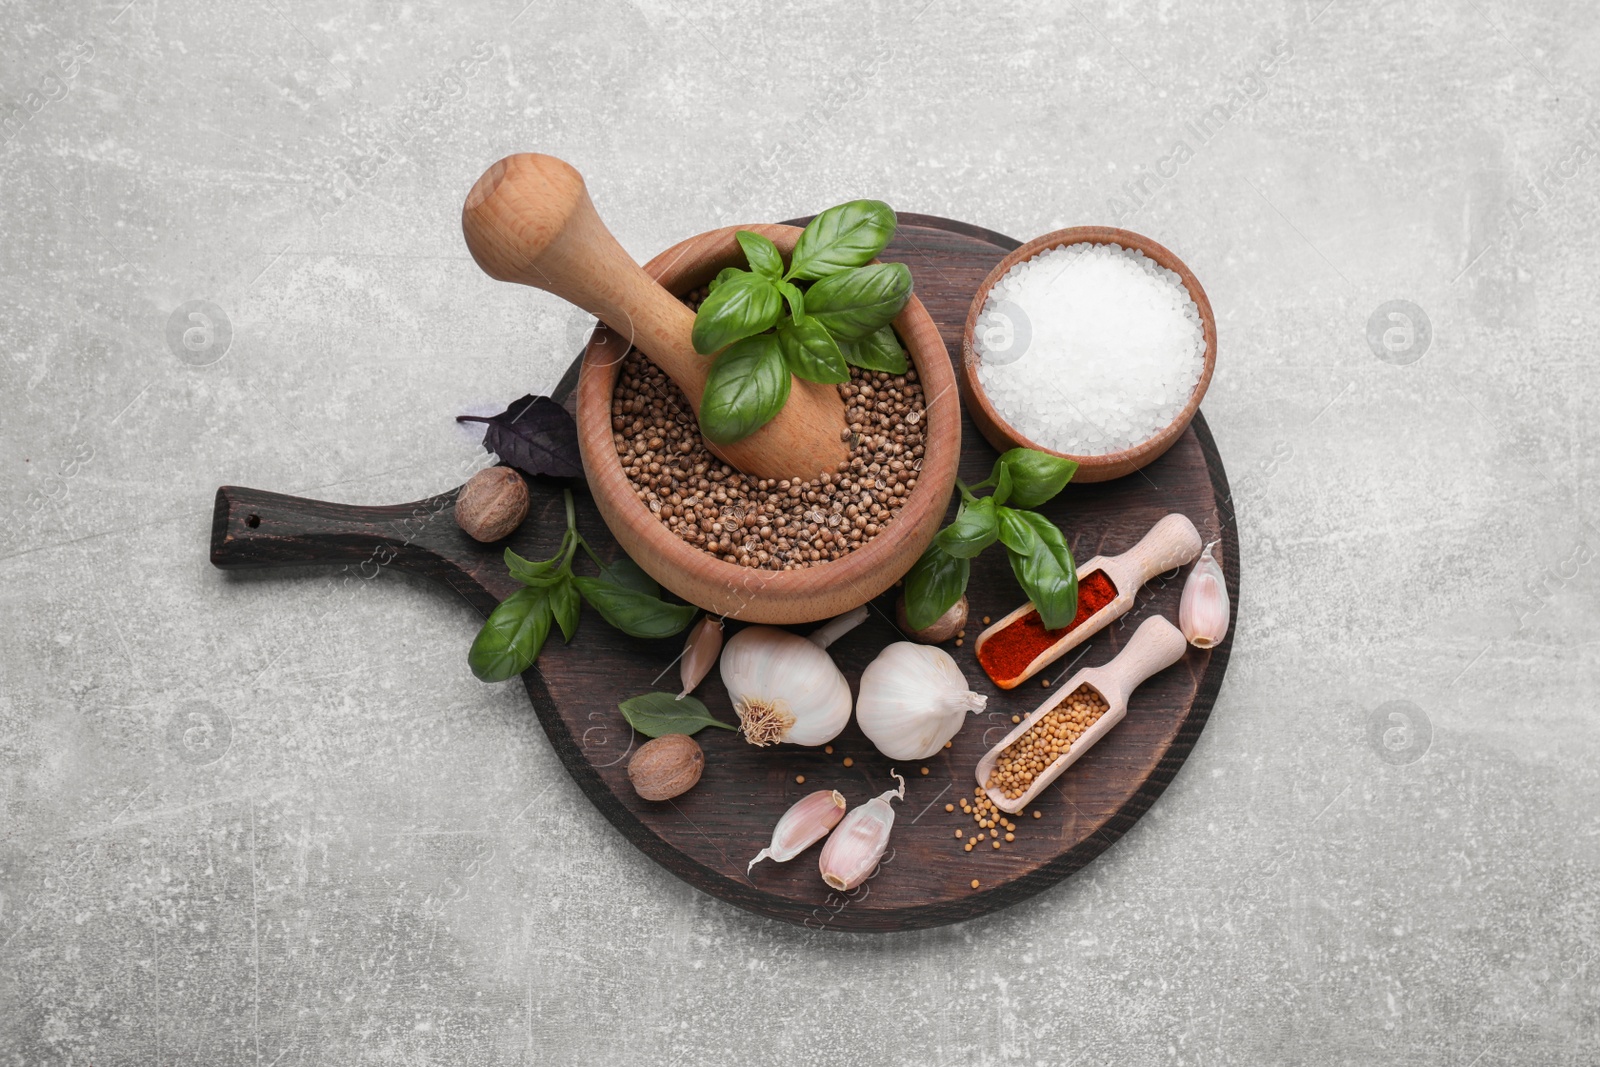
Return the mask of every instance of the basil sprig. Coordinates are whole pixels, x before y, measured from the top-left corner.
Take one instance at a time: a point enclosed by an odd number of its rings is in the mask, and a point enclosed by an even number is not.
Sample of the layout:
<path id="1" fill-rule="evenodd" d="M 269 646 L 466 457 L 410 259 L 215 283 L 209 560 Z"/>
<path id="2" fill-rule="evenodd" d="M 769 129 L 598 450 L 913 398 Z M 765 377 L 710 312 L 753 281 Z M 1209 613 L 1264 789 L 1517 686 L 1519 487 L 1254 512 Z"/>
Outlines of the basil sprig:
<path id="1" fill-rule="evenodd" d="M 1063 534 L 1051 521 L 1032 510 L 1058 495 L 1076 471 L 1077 463 L 1031 449 L 1015 448 L 998 457 L 987 480 L 971 487 L 957 480 L 962 502 L 954 521 L 938 533 L 933 542 L 907 574 L 903 583 L 907 620 L 914 631 L 932 625 L 964 595 L 970 572 L 970 560 L 998 540 L 1006 548 L 1014 576 L 1037 610 L 1047 630 L 1068 626 L 1077 612 L 1077 575 L 1074 559 Z M 990 496 L 977 497 L 973 490 L 994 489 Z"/>
<path id="2" fill-rule="evenodd" d="M 895 213 L 882 201 L 856 200 L 827 209 L 810 221 L 798 240 L 786 272 L 780 252 L 769 239 L 748 230 L 734 234 L 751 269 L 725 268 L 715 276 L 695 318 L 691 341 L 699 354 L 715 357 L 701 399 L 701 431 L 713 442 L 726 444 L 745 438 L 776 416 L 788 399 L 790 376 L 826 384 L 848 382 L 850 366 L 894 374 L 905 374 L 910 362 L 890 323 L 911 296 L 913 278 L 904 263 L 871 263 L 892 238 L 896 227 Z"/>
<path id="3" fill-rule="evenodd" d="M 556 555 L 545 561 L 528 561 L 508 548 L 503 555 L 510 575 L 525 585 L 496 606 L 472 644 L 467 660 L 475 676 L 486 682 L 504 681 L 521 673 L 535 662 L 554 624 L 570 642 L 579 623 L 580 599 L 587 601 L 610 625 L 634 637 L 663 638 L 682 631 L 698 612 L 693 606 L 662 601 L 658 584 L 626 557 L 609 564 L 601 562 L 577 530 L 574 500 L 570 490 L 565 492 L 567 529 Z M 601 571 L 598 577 L 575 576 L 571 563 L 581 547 Z"/>

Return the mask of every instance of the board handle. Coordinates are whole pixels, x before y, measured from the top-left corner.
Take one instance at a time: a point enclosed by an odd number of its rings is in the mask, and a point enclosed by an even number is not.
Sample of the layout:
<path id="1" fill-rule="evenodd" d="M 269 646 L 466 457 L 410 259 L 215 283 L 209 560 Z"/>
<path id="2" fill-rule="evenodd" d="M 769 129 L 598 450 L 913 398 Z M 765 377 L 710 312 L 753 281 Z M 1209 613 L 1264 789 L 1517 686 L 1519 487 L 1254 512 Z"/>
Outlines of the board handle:
<path id="1" fill-rule="evenodd" d="M 457 490 L 401 505 L 363 506 L 334 503 L 235 486 L 221 486 L 216 493 L 209 559 L 220 569 L 248 569 L 316 565 L 345 565 L 362 578 L 374 578 L 387 569 L 416 573 L 454 589 L 485 616 L 512 587 L 502 569 L 486 568 L 483 554 L 475 552 L 453 518 Z"/>

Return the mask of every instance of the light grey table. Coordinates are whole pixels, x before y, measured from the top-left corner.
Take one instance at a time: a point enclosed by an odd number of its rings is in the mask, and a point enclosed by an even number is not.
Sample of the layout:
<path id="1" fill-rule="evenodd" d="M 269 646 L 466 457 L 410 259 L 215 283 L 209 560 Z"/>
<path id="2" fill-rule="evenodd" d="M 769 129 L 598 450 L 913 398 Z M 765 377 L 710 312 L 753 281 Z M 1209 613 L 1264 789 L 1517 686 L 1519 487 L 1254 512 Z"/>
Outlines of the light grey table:
<path id="1" fill-rule="evenodd" d="M 223 5 L 22 0 L 0 8 L 0 383 L 0 1063 L 259 1064 L 313 1063 L 1590 1064 L 1598 1058 L 1597 592 L 1595 298 L 1600 13 L 1590 3 L 1492 0 L 769 5 L 650 2 Z M 1205 408 L 1238 490 L 1245 580 L 1231 671 L 1201 743 L 1155 810 L 1090 869 L 1026 905 L 964 926 L 897 936 L 820 936 L 746 915 L 684 886 L 619 839 L 565 776 L 517 687 L 479 685 L 463 659 L 476 622 L 463 604 L 411 582 L 302 575 L 230 580 L 205 562 L 211 491 L 226 482 L 365 504 L 413 499 L 454 484 L 485 457 L 451 417 L 553 386 L 583 320 L 552 297 L 487 281 L 467 258 L 456 221 L 464 191 L 492 159 L 532 148 L 573 161 L 624 244 L 640 258 L 712 225 L 788 217 L 861 195 L 1027 237 L 1068 224 L 1119 221 L 1175 248 L 1203 279 L 1218 312 L 1222 356 Z"/>

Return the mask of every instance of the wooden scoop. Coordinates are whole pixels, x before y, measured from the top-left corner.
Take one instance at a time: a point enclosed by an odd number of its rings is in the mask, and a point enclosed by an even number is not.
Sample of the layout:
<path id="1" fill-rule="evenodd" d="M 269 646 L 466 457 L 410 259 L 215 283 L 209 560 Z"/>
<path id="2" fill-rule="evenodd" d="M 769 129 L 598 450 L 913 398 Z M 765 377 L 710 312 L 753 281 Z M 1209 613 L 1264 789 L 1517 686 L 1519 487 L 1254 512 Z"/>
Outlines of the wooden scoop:
<path id="1" fill-rule="evenodd" d="M 1126 716 L 1129 695 L 1145 680 L 1183 658 L 1187 644 L 1181 632 L 1162 616 L 1152 616 L 1140 625 L 1125 648 L 1106 665 L 1081 669 L 982 758 L 976 769 L 976 780 L 996 806 L 1009 813 L 1019 812 Z M 1017 798 L 1007 798 L 1000 790 L 987 788 L 988 779 L 1003 751 L 1082 685 L 1088 685 L 1099 693 L 1110 707 L 1074 742 L 1069 750 L 1034 778 L 1028 789 Z"/>
<path id="2" fill-rule="evenodd" d="M 518 154 L 497 161 L 478 179 L 465 200 L 462 221 L 467 246 L 480 267 L 495 279 L 518 282 L 551 292 L 588 311 L 632 343 L 680 387 L 697 413 L 712 358 L 696 353 L 691 342 L 694 313 L 647 274 L 618 243 L 597 214 L 580 173 L 566 163 L 548 155 Z M 835 386 L 795 379 L 786 406 L 773 420 L 745 439 L 730 445 L 707 444 L 714 453 L 748 474 L 764 478 L 809 480 L 840 469 L 849 459 L 844 403 Z"/>
<path id="3" fill-rule="evenodd" d="M 1102 570 L 1117 590 L 1117 597 L 1093 615 L 1069 630 L 1037 656 L 1015 677 L 1004 679 L 990 677 L 1000 688 L 1009 689 L 1016 687 L 1126 613 L 1133 605 L 1140 589 L 1153 578 L 1196 559 L 1203 548 L 1201 538 L 1192 521 L 1180 513 L 1171 513 L 1160 519 L 1136 545 L 1119 555 L 1094 557 L 1079 568 L 1080 587 L 1086 575 Z M 1030 600 L 985 629 L 974 642 L 974 653 L 982 663 L 982 650 L 991 638 L 1036 609 Z"/>

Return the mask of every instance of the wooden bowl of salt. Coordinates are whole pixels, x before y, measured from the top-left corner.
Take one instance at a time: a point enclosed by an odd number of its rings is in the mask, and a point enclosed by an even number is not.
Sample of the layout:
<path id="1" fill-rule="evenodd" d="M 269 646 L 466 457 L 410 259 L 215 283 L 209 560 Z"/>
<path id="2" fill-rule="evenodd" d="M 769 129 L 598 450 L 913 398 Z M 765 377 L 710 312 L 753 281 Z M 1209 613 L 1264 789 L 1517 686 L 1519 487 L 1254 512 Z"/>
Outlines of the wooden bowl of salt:
<path id="1" fill-rule="evenodd" d="M 1077 462 L 1076 483 L 1101 482 L 1128 475 L 1162 456 L 1188 428 L 1213 377 L 1217 346 L 1216 320 L 1204 289 L 1188 266 L 1166 247 L 1143 235 L 1114 227 L 1082 226 L 1058 230 L 1035 238 L 1011 252 L 985 278 L 971 303 L 965 326 L 960 373 L 964 405 L 977 428 L 996 450 L 1027 447 Z M 1029 275 L 1058 258 L 1065 261 L 1041 283 L 1009 276 L 1017 266 L 1080 245 L 1109 247 L 1090 256 L 1046 258 Z M 1192 303 L 1194 322 L 1180 305 L 1160 307 L 1161 283 L 1175 280 Z M 1129 388 L 1128 406 L 1142 405 L 1146 411 L 1120 410 L 1113 389 Z M 1158 349 L 1166 342 L 1193 347 L 1166 360 Z M 1150 270 L 1128 253 L 1138 253 L 1160 270 Z M 1125 345 L 1114 337 L 1119 327 L 1130 331 Z M 1188 336 L 1172 310 L 1194 329 Z M 1154 380 L 1167 373 L 1176 378 L 1170 384 Z M 1169 390 L 1166 397 L 1150 398 L 1163 387 Z M 1016 410 L 1037 404 L 1050 410 Z M 1129 273 L 1123 258 L 1140 268 Z M 1088 392 L 1073 393 L 1081 380 Z M 1187 386 L 1186 396 L 1175 392 L 1178 385 Z"/>

